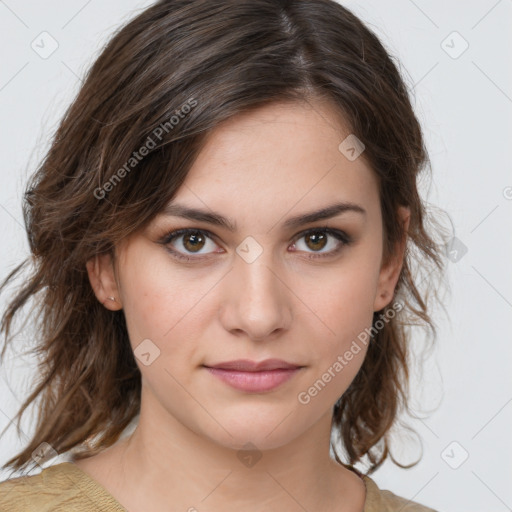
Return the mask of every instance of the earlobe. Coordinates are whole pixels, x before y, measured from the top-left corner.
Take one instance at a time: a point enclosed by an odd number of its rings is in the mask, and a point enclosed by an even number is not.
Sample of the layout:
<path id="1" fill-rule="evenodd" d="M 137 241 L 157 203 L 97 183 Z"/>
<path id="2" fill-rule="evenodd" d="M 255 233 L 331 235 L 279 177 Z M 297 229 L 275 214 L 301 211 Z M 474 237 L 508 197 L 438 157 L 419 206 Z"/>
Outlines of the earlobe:
<path id="1" fill-rule="evenodd" d="M 398 214 L 403 226 L 405 235 L 400 244 L 398 244 L 394 255 L 390 259 L 388 263 L 381 268 L 374 306 L 374 311 L 379 311 L 384 308 L 389 304 L 393 297 L 403 264 L 407 240 L 407 236 L 410 220 L 410 208 L 401 206 L 398 210 Z"/>
<path id="2" fill-rule="evenodd" d="M 122 308 L 120 300 L 114 272 L 112 258 L 108 252 L 101 254 L 97 254 L 92 258 L 86 262 L 86 267 L 88 274 L 90 283 L 96 297 L 107 309 L 114 310 L 118 310 Z"/>

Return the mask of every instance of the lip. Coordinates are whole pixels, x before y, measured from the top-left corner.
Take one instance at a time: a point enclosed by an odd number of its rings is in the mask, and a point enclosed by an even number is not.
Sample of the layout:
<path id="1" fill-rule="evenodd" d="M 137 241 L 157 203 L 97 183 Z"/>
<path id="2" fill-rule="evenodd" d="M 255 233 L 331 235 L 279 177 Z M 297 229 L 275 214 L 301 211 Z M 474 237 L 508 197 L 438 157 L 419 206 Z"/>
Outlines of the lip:
<path id="1" fill-rule="evenodd" d="M 220 363 L 210 366 L 204 366 L 208 371 L 232 387 L 239 390 L 247 392 L 263 392 L 272 390 L 278 387 L 295 375 L 302 367 L 279 359 L 268 359 L 263 361 L 257 362 L 249 360 L 239 360 Z"/>
<path id="2" fill-rule="evenodd" d="M 286 369 L 286 370 L 299 368 L 300 366 L 296 364 L 289 363 L 286 361 L 279 359 L 268 359 L 258 362 L 244 359 L 223 362 L 211 365 L 207 365 L 207 367 L 228 370 L 233 370 L 245 372 L 249 372 L 264 371 L 280 369 Z"/>

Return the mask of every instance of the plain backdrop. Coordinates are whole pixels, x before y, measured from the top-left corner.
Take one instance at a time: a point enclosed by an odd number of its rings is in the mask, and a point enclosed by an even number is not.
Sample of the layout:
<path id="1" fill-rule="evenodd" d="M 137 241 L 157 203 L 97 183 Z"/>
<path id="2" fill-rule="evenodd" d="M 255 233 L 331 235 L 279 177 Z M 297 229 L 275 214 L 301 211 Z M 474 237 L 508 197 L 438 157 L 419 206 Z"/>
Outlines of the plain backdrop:
<path id="1" fill-rule="evenodd" d="M 391 53 L 399 59 L 405 79 L 413 91 L 415 109 L 423 126 L 432 163 L 432 180 L 422 183 L 423 196 L 432 204 L 447 211 L 453 221 L 455 240 L 446 252 L 451 293 L 446 299 L 446 312 L 435 312 L 438 336 L 433 354 L 412 373 L 412 403 L 420 418 L 407 420 L 422 438 L 422 445 L 400 428 L 396 433 L 396 457 L 406 465 L 422 455 L 422 461 L 408 471 L 388 462 L 372 476 L 381 487 L 444 512 L 506 511 L 512 509 L 512 428 L 512 391 L 511 380 L 512 342 L 509 325 L 512 320 L 512 151 L 512 0 L 475 0 L 464 2 L 440 0 L 343 1 L 376 32 Z M 62 115 L 79 88 L 84 73 L 115 29 L 153 2 L 133 0 L 88 0 L 48 1 L 0 0 L 0 43 L 2 47 L 0 74 L 1 161 L 0 168 L 0 279 L 29 254 L 21 210 L 21 198 L 28 176 L 42 157 Z M 31 415 L 25 418 L 19 438 L 11 421 L 27 392 L 27 385 L 37 369 L 33 360 L 10 354 L 0 371 L 0 429 L 10 426 L 0 441 L 0 464 L 19 451 L 32 432 Z M 32 47 L 44 31 L 59 45 L 46 59 Z M 19 345 L 30 344 L 32 333 L 19 340 Z M 4 309 L 7 297 L 3 294 L 0 306 Z"/>

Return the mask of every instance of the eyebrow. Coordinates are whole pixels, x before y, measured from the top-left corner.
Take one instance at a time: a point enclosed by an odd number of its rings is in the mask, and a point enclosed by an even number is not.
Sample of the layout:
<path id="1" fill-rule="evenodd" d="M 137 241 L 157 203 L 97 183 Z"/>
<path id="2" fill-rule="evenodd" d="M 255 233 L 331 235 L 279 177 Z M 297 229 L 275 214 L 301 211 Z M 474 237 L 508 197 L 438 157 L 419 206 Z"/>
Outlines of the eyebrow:
<path id="1" fill-rule="evenodd" d="M 355 212 L 366 216 L 366 210 L 358 204 L 347 202 L 339 202 L 318 210 L 302 214 L 289 218 L 283 223 L 283 227 L 289 229 L 297 228 L 302 225 L 334 217 L 347 212 Z M 160 214 L 166 216 L 174 216 L 192 220 L 204 222 L 225 228 L 234 233 L 237 229 L 236 223 L 217 213 L 205 210 L 187 207 L 176 203 L 169 203 Z"/>

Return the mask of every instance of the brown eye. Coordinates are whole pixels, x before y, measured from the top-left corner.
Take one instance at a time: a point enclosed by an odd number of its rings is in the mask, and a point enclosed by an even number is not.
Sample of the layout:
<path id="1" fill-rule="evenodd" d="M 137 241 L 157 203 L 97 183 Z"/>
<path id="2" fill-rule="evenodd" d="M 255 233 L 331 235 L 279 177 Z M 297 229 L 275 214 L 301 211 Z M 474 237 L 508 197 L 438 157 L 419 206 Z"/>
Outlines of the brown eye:
<path id="1" fill-rule="evenodd" d="M 198 251 L 202 249 L 205 243 L 205 237 L 200 232 L 196 231 L 197 232 L 190 232 L 189 234 L 183 235 L 183 245 L 187 251 L 194 252 Z"/>
<path id="2" fill-rule="evenodd" d="M 309 253 L 308 257 L 312 259 L 333 256 L 337 255 L 344 247 L 350 245 L 353 240 L 344 232 L 339 230 L 325 227 L 327 228 L 321 228 L 311 229 L 298 235 L 294 244 L 294 250 Z M 302 243 L 305 247 L 300 247 Z"/>
<path id="3" fill-rule="evenodd" d="M 175 258 L 190 262 L 219 252 L 215 250 L 216 245 L 213 239 L 214 235 L 205 230 L 185 228 L 175 231 L 169 233 L 164 237 L 160 241 Z M 296 237 L 296 241 L 293 244 L 293 251 L 305 252 L 310 259 L 326 257 L 332 257 L 338 254 L 345 246 L 349 246 L 352 242 L 352 238 L 344 232 L 339 230 L 325 227 L 321 228 L 311 229 L 302 233 Z M 208 244 L 211 244 L 210 250 L 208 250 Z M 304 243 L 304 247 L 299 246 Z"/>
<path id="4" fill-rule="evenodd" d="M 305 236 L 306 243 L 308 247 L 316 251 L 323 249 L 326 245 L 328 236 L 320 231 L 316 231 L 318 232 L 313 232 Z"/>
<path id="5" fill-rule="evenodd" d="M 203 257 L 215 251 L 216 245 L 211 237 L 206 231 L 194 229 L 181 229 L 172 232 L 165 236 L 160 242 L 167 247 L 169 252 L 179 259 L 188 260 L 194 259 L 194 255 L 197 255 L 196 260 L 199 256 Z M 208 244 L 211 244 L 210 251 L 204 251 L 203 249 L 208 249 Z"/>

